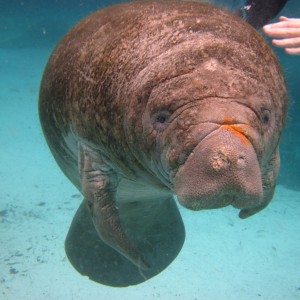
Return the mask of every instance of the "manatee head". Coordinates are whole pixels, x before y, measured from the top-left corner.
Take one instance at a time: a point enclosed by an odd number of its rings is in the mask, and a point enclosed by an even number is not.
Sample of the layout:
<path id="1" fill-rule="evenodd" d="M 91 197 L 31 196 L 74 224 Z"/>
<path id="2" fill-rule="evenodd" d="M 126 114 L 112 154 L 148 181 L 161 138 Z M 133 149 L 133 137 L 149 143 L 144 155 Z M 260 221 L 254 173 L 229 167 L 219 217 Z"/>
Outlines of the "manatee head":
<path id="1" fill-rule="evenodd" d="M 279 160 L 278 143 L 284 124 L 287 107 L 287 95 L 284 78 L 278 62 L 270 48 L 258 33 L 242 21 L 232 16 L 224 17 L 224 23 L 220 24 L 217 18 L 212 14 L 209 21 L 205 21 L 203 16 L 191 13 L 187 16 L 178 16 L 165 31 L 159 42 L 170 41 L 168 50 L 154 57 L 137 75 L 133 85 L 136 89 L 139 101 L 135 107 L 139 107 L 139 103 L 145 103 L 140 112 L 142 116 L 141 124 L 136 121 L 134 128 L 139 134 L 139 149 L 144 149 L 144 164 L 167 186 L 178 196 L 178 200 L 184 207 L 194 210 L 218 208 L 231 205 L 241 210 L 240 217 L 245 218 L 264 208 L 272 198 L 279 169 Z M 171 43 L 171 35 L 176 36 L 176 43 Z M 131 114 L 129 123 L 135 118 Z"/>

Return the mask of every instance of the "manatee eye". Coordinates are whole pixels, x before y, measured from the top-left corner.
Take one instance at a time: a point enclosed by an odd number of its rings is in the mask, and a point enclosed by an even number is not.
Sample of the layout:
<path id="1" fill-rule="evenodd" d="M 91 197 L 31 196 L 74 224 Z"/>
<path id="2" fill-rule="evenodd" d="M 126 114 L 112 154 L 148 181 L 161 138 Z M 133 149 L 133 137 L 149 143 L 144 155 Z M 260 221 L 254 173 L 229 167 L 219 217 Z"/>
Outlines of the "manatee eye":
<path id="1" fill-rule="evenodd" d="M 160 111 L 156 113 L 155 113 L 152 117 L 153 122 L 156 129 L 161 130 L 165 128 L 167 126 L 171 113 L 167 111 Z"/>
<path id="2" fill-rule="evenodd" d="M 168 118 L 164 115 L 158 115 L 156 118 L 156 122 L 160 123 L 161 124 L 165 123 L 167 119 Z"/>
<path id="3" fill-rule="evenodd" d="M 262 119 L 264 124 L 268 124 L 270 119 L 270 112 L 268 110 L 264 110 L 263 112 Z"/>

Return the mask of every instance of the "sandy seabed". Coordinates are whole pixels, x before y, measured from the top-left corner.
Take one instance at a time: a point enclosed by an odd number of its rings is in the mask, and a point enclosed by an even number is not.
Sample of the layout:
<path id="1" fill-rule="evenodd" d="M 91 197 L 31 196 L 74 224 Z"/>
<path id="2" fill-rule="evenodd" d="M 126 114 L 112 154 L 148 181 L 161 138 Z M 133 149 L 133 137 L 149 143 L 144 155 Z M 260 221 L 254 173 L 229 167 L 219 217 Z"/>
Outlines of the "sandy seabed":
<path id="1" fill-rule="evenodd" d="M 176 259 L 166 270 L 142 284 L 125 288 L 113 288 L 98 284 L 81 275 L 71 266 L 64 252 L 64 240 L 71 221 L 81 201 L 82 197 L 60 171 L 53 159 L 44 140 L 39 124 L 37 109 L 38 87 L 50 50 L 0 50 L 0 166 L 0 299 L 22 300 L 59 299 L 138 299 L 235 300 L 262 299 L 267 300 L 300 299 L 300 193 L 279 185 L 273 201 L 268 208 L 255 216 L 246 220 L 239 220 L 236 209 L 230 208 L 213 211 L 192 212 L 179 207 L 186 229 L 186 240 L 182 250 Z"/>

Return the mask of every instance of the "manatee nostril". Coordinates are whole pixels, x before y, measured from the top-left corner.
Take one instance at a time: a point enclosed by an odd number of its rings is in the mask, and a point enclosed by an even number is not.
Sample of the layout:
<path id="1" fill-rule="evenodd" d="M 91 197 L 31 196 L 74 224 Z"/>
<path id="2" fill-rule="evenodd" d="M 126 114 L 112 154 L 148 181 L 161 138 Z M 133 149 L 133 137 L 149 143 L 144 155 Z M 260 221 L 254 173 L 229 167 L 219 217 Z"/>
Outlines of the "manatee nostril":
<path id="1" fill-rule="evenodd" d="M 223 170 L 228 169 L 231 164 L 235 165 L 238 168 L 244 168 L 246 165 L 246 159 L 245 155 L 242 154 L 235 158 L 229 153 L 225 153 L 221 150 L 219 150 L 212 156 L 211 163 L 212 168 L 216 171 L 220 171 Z"/>
<path id="2" fill-rule="evenodd" d="M 211 164 L 212 168 L 216 171 L 220 171 L 220 170 L 228 168 L 230 164 L 230 160 L 229 160 L 228 156 L 221 151 L 219 150 L 212 158 Z"/>
<path id="3" fill-rule="evenodd" d="M 243 166 L 244 168 L 246 164 L 246 160 L 244 155 L 240 155 L 237 160 L 237 167 L 243 168 Z"/>

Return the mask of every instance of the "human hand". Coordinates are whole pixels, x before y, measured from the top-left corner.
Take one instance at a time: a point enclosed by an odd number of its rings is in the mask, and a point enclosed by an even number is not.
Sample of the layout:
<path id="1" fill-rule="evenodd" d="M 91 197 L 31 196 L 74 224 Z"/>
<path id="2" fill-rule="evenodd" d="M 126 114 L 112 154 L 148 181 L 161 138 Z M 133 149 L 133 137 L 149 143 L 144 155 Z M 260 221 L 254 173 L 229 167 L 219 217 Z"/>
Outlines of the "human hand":
<path id="1" fill-rule="evenodd" d="M 280 17 L 279 20 L 280 22 L 267 25 L 266 24 L 263 28 L 264 33 L 270 37 L 275 38 L 282 38 L 280 39 L 273 39 L 272 44 L 278 47 L 285 48 L 285 53 L 293 55 L 300 55 L 300 18 L 292 18 Z"/>

